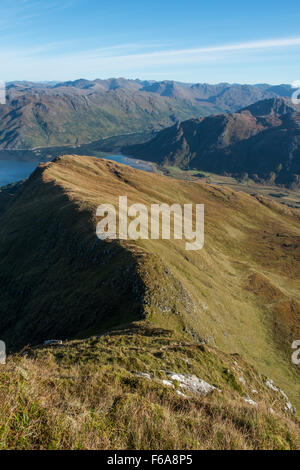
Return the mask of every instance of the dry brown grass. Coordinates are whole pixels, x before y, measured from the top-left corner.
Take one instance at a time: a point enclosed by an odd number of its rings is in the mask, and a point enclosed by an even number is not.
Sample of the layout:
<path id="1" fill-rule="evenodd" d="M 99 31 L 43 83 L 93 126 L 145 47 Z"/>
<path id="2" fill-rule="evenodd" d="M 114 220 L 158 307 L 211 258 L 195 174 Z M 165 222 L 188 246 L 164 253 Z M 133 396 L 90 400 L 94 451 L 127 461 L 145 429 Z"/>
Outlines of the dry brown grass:
<path id="1" fill-rule="evenodd" d="M 176 341 L 156 333 L 152 337 L 132 332 L 128 335 L 107 336 L 99 341 L 78 342 L 66 344 L 63 348 L 49 348 L 30 351 L 28 357 L 13 356 L 9 358 L 8 364 L 0 368 L 0 449 L 287 449 L 300 449 L 300 424 L 280 409 L 284 402 L 261 384 L 258 407 L 247 405 L 240 397 L 246 394 L 246 389 L 235 390 L 234 383 L 226 382 L 222 366 L 238 367 L 237 373 L 246 376 L 249 388 L 259 385 L 258 376 L 237 357 L 219 357 L 217 352 L 187 344 L 176 352 Z M 163 347 L 169 347 L 169 363 L 178 370 L 187 367 L 182 360 L 182 354 L 189 354 L 190 372 L 204 375 L 214 373 L 216 383 L 222 387 L 223 393 L 217 393 L 205 398 L 192 395 L 187 399 L 178 396 L 175 391 L 157 382 L 133 376 L 132 370 L 153 370 L 159 377 L 159 369 L 164 362 L 152 354 Z M 275 411 L 270 413 L 271 404 Z M 207 362 L 207 368 L 202 367 Z"/>

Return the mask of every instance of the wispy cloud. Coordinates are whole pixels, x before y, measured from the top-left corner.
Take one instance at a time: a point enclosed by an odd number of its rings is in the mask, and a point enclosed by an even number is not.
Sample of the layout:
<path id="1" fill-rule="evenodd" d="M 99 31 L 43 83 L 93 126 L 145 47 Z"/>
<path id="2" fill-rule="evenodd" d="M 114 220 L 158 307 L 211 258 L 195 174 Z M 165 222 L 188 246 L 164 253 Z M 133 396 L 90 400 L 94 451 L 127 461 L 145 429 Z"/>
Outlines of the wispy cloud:
<path id="1" fill-rule="evenodd" d="M 129 67 L 139 65 L 145 65 L 150 66 L 164 64 L 175 64 L 198 63 L 210 61 L 222 57 L 223 53 L 238 53 L 242 51 L 243 53 L 255 51 L 265 51 L 273 48 L 273 50 L 300 47 L 300 37 L 294 38 L 284 38 L 229 44 L 205 47 L 201 47 L 185 49 L 171 49 L 159 51 L 134 54 L 127 54 L 111 57 L 106 57 L 106 65 L 111 65 L 115 62 L 121 63 L 125 66 Z M 89 60 L 95 60 L 102 58 L 97 56 L 96 51 L 88 51 L 86 57 Z"/>
<path id="2" fill-rule="evenodd" d="M 122 75 L 132 71 L 140 72 L 149 70 L 154 67 L 160 67 L 177 66 L 189 64 L 203 64 L 233 60 L 259 59 L 263 55 L 267 60 L 270 55 L 290 51 L 300 51 L 300 37 L 293 38 L 279 38 L 228 44 L 215 45 L 185 49 L 181 48 L 173 49 L 162 44 L 134 44 L 124 44 L 86 50 L 79 50 L 80 41 L 74 45 L 73 52 L 66 52 L 66 42 L 51 43 L 24 50 L 0 50 L 0 63 L 4 61 L 12 79 L 14 73 L 19 76 L 22 70 L 24 77 L 34 79 L 27 73 L 33 70 L 39 71 L 39 77 L 44 73 L 44 79 L 64 79 L 67 72 L 69 77 L 87 76 Z M 79 48 L 74 52 L 75 47 Z"/>
<path id="3" fill-rule="evenodd" d="M 241 43 L 233 44 L 229 44 L 214 46 L 196 48 L 175 50 L 173 51 L 165 51 L 159 54 L 163 55 L 167 54 L 168 56 L 173 55 L 179 56 L 180 55 L 190 54 L 194 55 L 215 52 L 237 51 L 246 50 L 268 49 L 271 48 L 285 48 L 289 47 L 300 46 L 300 36 L 295 38 L 284 38 L 265 40 L 245 42 Z"/>
<path id="4" fill-rule="evenodd" d="M 0 17 L 1 33 L 6 30 L 9 30 L 19 24 L 24 24 L 28 25 L 43 16 L 63 10 L 72 7 L 77 0 L 65 0 L 64 2 L 56 0 L 39 1 L 35 0 L 1 0 L 0 9 Z"/>

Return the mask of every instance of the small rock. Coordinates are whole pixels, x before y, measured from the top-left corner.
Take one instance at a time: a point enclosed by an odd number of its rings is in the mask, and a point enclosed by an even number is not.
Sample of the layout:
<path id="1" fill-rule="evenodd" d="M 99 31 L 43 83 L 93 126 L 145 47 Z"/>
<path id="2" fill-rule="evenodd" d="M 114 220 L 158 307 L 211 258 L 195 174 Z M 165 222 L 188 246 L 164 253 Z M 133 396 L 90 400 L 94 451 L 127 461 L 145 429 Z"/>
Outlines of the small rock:
<path id="1" fill-rule="evenodd" d="M 44 340 L 44 345 L 48 346 L 53 345 L 61 345 L 63 344 L 62 340 L 46 340 L 45 342 Z"/>
<path id="2" fill-rule="evenodd" d="M 184 398 L 190 398 L 188 396 L 181 392 L 182 391 L 177 390 L 176 393 L 180 396 Z"/>
<path id="3" fill-rule="evenodd" d="M 280 392 L 284 398 L 288 401 L 289 401 L 289 399 L 287 395 L 284 391 L 280 390 Z"/>
<path id="4" fill-rule="evenodd" d="M 258 406 L 258 404 L 256 402 L 249 398 L 243 398 L 244 401 L 249 404 L 253 406 Z"/>
<path id="5" fill-rule="evenodd" d="M 296 413 L 296 408 L 288 401 L 285 406 L 285 411 L 290 411 L 294 416 Z"/>
<path id="6" fill-rule="evenodd" d="M 279 389 L 274 385 L 273 380 L 269 379 L 270 380 L 267 380 L 265 384 L 266 384 L 267 387 L 274 391 L 279 391 Z"/>
<path id="7" fill-rule="evenodd" d="M 157 380 L 164 385 L 167 386 L 174 388 L 174 386 L 172 382 L 168 380 L 162 379 L 164 380 L 159 380 L 161 379 Z"/>
<path id="8" fill-rule="evenodd" d="M 243 377 L 239 377 L 238 381 L 239 380 L 243 385 L 246 385 L 246 381 Z"/>
<path id="9" fill-rule="evenodd" d="M 188 390 L 194 393 L 204 396 L 216 390 L 220 391 L 215 387 L 209 384 L 203 380 L 193 375 L 188 375 L 180 374 L 172 372 L 167 372 L 167 374 L 171 380 L 179 382 L 180 387 Z"/>

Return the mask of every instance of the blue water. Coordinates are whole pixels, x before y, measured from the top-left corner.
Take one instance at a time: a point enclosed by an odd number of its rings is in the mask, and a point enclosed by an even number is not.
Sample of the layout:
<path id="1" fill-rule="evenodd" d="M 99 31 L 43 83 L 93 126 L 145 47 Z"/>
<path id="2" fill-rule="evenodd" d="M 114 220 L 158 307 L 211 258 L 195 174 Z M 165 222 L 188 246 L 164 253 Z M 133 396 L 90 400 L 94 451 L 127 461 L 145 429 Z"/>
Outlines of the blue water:
<path id="1" fill-rule="evenodd" d="M 34 171 L 38 164 L 37 162 L 10 161 L 4 160 L 0 160 L 0 187 L 19 181 L 28 177 Z M 109 159 L 119 163 L 127 165 L 132 167 L 138 169 L 150 172 L 154 171 L 150 163 L 126 157 L 122 155 L 108 155 L 100 158 Z"/>
<path id="2" fill-rule="evenodd" d="M 0 186 L 4 186 L 21 180 L 28 177 L 34 170 L 38 164 L 32 162 L 12 161 L 0 160 Z"/>

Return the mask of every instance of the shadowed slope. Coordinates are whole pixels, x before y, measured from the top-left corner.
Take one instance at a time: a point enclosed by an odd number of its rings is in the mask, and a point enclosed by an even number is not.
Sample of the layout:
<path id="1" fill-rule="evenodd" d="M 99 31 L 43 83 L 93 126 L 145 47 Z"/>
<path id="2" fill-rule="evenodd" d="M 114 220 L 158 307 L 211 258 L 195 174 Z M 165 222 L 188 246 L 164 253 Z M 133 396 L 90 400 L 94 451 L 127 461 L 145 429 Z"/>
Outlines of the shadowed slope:
<path id="1" fill-rule="evenodd" d="M 63 188 L 48 177 L 45 168 L 38 168 L 25 185 L 13 205 L 1 220 L 6 229 L 1 235 L 1 244 L 3 259 L 0 276 L 1 288 L 1 336 L 9 346 L 15 349 L 27 343 L 38 343 L 52 336 L 73 337 L 103 331 L 106 327 L 140 318 L 140 297 L 143 293 L 143 287 L 136 272 L 136 263 L 129 251 L 125 251 L 119 244 L 100 242 L 96 236 L 90 208 L 73 199 Z"/>

